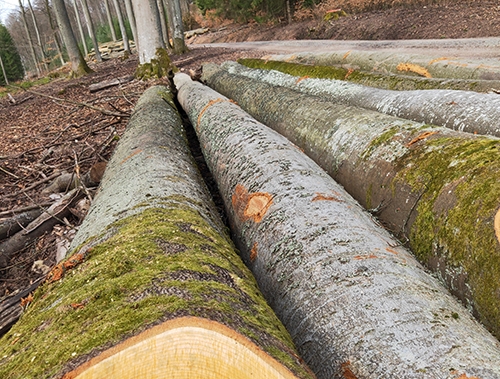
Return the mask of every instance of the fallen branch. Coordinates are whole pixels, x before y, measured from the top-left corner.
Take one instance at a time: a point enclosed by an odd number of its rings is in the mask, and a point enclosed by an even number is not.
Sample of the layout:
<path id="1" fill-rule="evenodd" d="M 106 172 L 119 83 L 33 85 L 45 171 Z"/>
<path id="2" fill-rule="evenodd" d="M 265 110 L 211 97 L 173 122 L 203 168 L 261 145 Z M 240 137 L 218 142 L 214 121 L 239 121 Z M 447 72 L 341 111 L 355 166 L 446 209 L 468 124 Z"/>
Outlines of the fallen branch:
<path id="1" fill-rule="evenodd" d="M 111 87 L 123 84 L 130 82 L 135 79 L 135 76 L 131 75 L 132 76 L 126 76 L 114 79 L 106 80 L 98 83 L 92 84 L 89 87 L 89 91 L 92 93 Z"/>
<path id="2" fill-rule="evenodd" d="M 24 211 L 9 218 L 8 219 L 0 220 L 0 240 L 8 238 L 20 231 L 20 230 L 42 214 L 43 208 L 37 205 L 36 208 Z"/>

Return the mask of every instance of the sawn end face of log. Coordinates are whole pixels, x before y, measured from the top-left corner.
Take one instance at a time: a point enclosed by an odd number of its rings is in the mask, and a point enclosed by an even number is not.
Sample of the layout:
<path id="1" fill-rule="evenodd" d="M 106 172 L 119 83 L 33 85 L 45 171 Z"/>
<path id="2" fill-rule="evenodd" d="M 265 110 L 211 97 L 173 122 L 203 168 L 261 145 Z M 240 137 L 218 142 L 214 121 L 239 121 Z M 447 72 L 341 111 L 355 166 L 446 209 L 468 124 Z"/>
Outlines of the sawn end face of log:
<path id="1" fill-rule="evenodd" d="M 460 132 L 432 125 L 426 125 L 351 106 L 340 104 L 254 79 L 230 73 L 225 69 L 213 65 L 205 66 L 204 77 L 208 84 L 232 99 L 260 121 L 287 137 L 323 168 L 366 208 L 371 210 L 384 225 L 409 244 L 419 261 L 436 272 L 449 288 L 496 337 L 500 338 L 500 244 L 494 228 L 494 220 L 500 205 L 500 139 Z"/>
<path id="2" fill-rule="evenodd" d="M 92 378 L 268 378 L 313 379 L 313 375 L 297 355 L 290 336 L 266 302 L 251 273 L 238 256 L 210 198 L 188 148 L 180 118 L 168 88 L 155 86 L 144 93 L 108 166 L 92 206 L 73 242 L 72 255 L 49 274 L 47 282 L 37 291 L 22 318 L 0 341 L 0 378 Z"/>
<path id="3" fill-rule="evenodd" d="M 235 240 L 269 302 L 290 332 L 303 357 L 320 378 L 457 378 L 461 377 L 500 378 L 500 345 L 444 288 L 436 279 L 429 275 L 408 251 L 402 247 L 336 183 L 298 148 L 283 137 L 258 122 L 222 95 L 178 73 L 175 78 L 179 101 L 195 125 L 205 157 L 224 199 Z M 272 202 L 260 219 L 245 218 L 244 212 L 251 197 L 269 193 Z M 266 93 L 252 94 L 254 98 L 267 101 Z"/>

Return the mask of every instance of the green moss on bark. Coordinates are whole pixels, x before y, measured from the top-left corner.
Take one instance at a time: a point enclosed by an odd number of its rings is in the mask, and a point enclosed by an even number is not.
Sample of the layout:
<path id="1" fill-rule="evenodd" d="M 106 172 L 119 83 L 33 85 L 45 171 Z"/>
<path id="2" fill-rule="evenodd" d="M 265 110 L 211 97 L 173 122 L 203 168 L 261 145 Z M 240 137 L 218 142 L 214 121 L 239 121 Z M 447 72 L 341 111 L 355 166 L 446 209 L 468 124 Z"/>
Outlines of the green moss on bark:
<path id="1" fill-rule="evenodd" d="M 246 336 L 301 377 L 307 376 L 302 368 L 294 362 L 293 353 L 286 359 L 275 350 L 295 351 L 291 339 L 262 296 L 251 274 L 236 253 L 228 237 L 220 234 L 202 219 L 197 212 L 183 207 L 175 208 L 153 208 L 115 223 L 108 229 L 114 231 L 112 236 L 89 251 L 83 263 L 66 273 L 63 279 L 43 286 L 36 292 L 34 300 L 22 318 L 0 342 L 0 378 L 47 378 L 56 376 L 84 362 L 101 351 L 160 322 L 182 316 L 204 317 L 223 323 Z"/>
<path id="2" fill-rule="evenodd" d="M 169 74 L 177 72 L 178 70 L 175 65 L 173 65 L 166 49 L 160 48 L 156 50 L 156 58 L 152 59 L 149 63 L 139 64 L 136 70 L 135 76 L 139 79 L 146 80 L 154 78 L 160 78 L 168 76 Z"/>
<path id="3" fill-rule="evenodd" d="M 413 251 L 422 261 L 427 262 L 435 255 L 444 259 L 450 276 L 460 273 L 466 274 L 468 283 L 472 289 L 474 306 L 480 318 L 496 336 L 500 336 L 500 253 L 500 245 L 495 235 L 493 220 L 500 203 L 500 141 L 488 138 L 449 138 L 439 137 L 422 142 L 425 146 L 413 150 L 400 162 L 401 168 L 395 180 L 400 180 L 410 185 L 415 193 L 421 193 L 421 198 L 417 207 L 417 215 L 410 231 L 410 243 Z"/>

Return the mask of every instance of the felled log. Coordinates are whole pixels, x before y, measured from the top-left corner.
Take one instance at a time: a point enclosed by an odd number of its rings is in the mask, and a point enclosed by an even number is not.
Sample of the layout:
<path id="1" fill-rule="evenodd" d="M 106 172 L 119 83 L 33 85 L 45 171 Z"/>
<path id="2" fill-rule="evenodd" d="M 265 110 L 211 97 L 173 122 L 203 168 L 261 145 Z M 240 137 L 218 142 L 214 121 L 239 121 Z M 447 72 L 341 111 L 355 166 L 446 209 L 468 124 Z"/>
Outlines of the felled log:
<path id="1" fill-rule="evenodd" d="M 132 75 L 133 76 L 126 76 L 118 78 L 103 81 L 89 85 L 89 91 L 92 93 L 111 87 L 124 84 L 130 82 L 136 77 Z"/>
<path id="2" fill-rule="evenodd" d="M 71 190 L 79 186 L 83 185 L 86 187 L 90 187 L 97 186 L 100 182 L 106 168 L 106 162 L 98 162 L 93 165 L 87 173 L 79 177 L 74 173 L 69 173 L 65 172 L 60 175 L 48 186 L 41 192 L 44 194 L 57 193 L 66 191 Z"/>
<path id="3" fill-rule="evenodd" d="M 447 127 L 451 129 L 478 134 L 492 135 L 500 137 L 500 96 L 496 94 L 483 94 L 470 91 L 438 90 L 391 91 L 334 80 L 325 80 L 306 77 L 297 77 L 274 71 L 262 70 L 253 70 L 234 62 L 226 62 L 221 66 L 230 72 L 260 80 L 273 85 L 284 86 L 304 93 L 320 96 L 338 103 L 357 106 L 415 121 Z"/>
<path id="4" fill-rule="evenodd" d="M 75 188 L 45 210 L 41 214 L 41 215 L 29 223 L 26 227 L 9 238 L 0 243 L 0 269 L 6 268 L 11 257 L 17 252 L 29 246 L 36 239 L 52 229 L 56 224 L 61 223 L 63 219 L 71 214 L 70 208 L 72 207 L 85 195 L 80 188 Z"/>
<path id="5" fill-rule="evenodd" d="M 329 176 L 285 138 L 256 121 L 225 97 L 182 74 L 177 74 L 174 79 L 177 87 L 179 102 L 186 111 L 198 135 L 203 152 L 225 204 L 233 233 L 239 248 L 255 275 L 262 291 L 291 334 L 303 357 L 320 378 L 464 378 L 469 377 L 500 378 L 500 345 L 444 288 L 435 278 L 428 274 L 409 252 L 401 246 Z"/>
<path id="6" fill-rule="evenodd" d="M 2 240 L 10 237 L 19 231 L 26 226 L 35 219 L 39 217 L 42 212 L 42 208 L 36 208 L 16 214 L 11 217 L 0 220 L 0 240 Z"/>
<path id="7" fill-rule="evenodd" d="M 266 303 L 251 274 L 238 256 L 210 198 L 189 152 L 180 119 L 167 87 L 155 87 L 144 93 L 108 166 L 98 194 L 87 217 L 75 237 L 72 255 L 49 273 L 46 284 L 37 291 L 27 311 L 0 343 L 0 377 L 5 378 L 147 378 L 313 378 L 297 356 L 289 335 Z"/>
<path id="8" fill-rule="evenodd" d="M 359 108 L 336 104 L 322 99 L 229 73 L 214 66 L 204 66 L 204 78 L 215 89 L 234 100 L 257 119 L 284 135 L 301 148 L 321 166 L 367 209 L 371 209 L 389 229 L 410 245 L 417 258 L 439 275 L 448 286 L 496 336 L 500 337 L 500 233 L 493 221 L 499 219 L 500 180 L 500 139 L 457 132 L 446 128 L 428 126 Z"/>

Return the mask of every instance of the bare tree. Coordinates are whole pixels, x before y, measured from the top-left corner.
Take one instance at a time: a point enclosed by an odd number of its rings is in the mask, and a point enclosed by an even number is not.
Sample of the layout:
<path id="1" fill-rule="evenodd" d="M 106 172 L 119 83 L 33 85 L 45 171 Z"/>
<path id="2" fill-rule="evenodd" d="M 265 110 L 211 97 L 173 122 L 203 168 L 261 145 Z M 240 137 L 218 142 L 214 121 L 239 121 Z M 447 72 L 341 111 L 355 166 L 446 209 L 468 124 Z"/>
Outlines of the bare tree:
<path id="1" fill-rule="evenodd" d="M 134 41 L 137 47 L 137 32 L 136 25 L 135 16 L 133 12 L 132 4 L 131 0 L 126 0 L 124 1 L 127 15 L 133 36 Z"/>
<path id="2" fill-rule="evenodd" d="M 66 62 L 65 62 L 62 51 L 62 48 L 59 41 L 57 33 L 57 29 L 54 22 L 51 12 L 48 0 L 44 0 L 44 4 L 48 19 L 50 27 L 52 31 L 53 36 L 55 45 L 62 65 L 65 65 Z"/>
<path id="3" fill-rule="evenodd" d="M 37 38 L 38 46 L 40 50 L 41 57 L 41 61 L 43 65 L 46 72 L 50 71 L 48 65 L 46 61 L 47 57 L 45 49 L 41 39 L 39 26 L 30 0 L 28 0 L 28 4 L 33 22 L 34 30 L 35 28 L 35 33 Z"/>
<path id="4" fill-rule="evenodd" d="M 21 1 L 22 0 L 19 0 L 19 5 L 22 17 L 22 21 L 27 35 L 27 39 L 31 55 L 32 60 L 33 60 L 36 73 L 39 77 L 42 74 L 38 65 L 38 61 L 33 44 L 30 31 L 28 25 L 26 17 L 26 13 L 23 5 Z"/>
<path id="5" fill-rule="evenodd" d="M 168 0 L 167 3 L 168 8 L 167 12 L 171 15 L 172 23 L 172 28 L 173 52 L 176 54 L 180 54 L 184 53 L 188 50 L 184 38 L 184 29 L 182 19 L 182 15 L 181 8 L 179 0 Z"/>
<path id="6" fill-rule="evenodd" d="M 112 18 L 111 11 L 109 5 L 109 1 L 107 0 L 105 0 L 104 3 L 105 4 L 106 14 L 108 22 L 110 29 L 112 40 L 115 41 L 117 40 L 116 32 L 115 32 L 113 23 Z"/>
<path id="7" fill-rule="evenodd" d="M 84 59 L 81 52 L 78 47 L 78 45 L 71 26 L 64 0 L 52 0 L 60 31 L 63 37 L 63 40 L 67 50 L 69 58 L 71 62 L 72 75 L 77 76 L 85 75 L 91 71 Z"/>
<path id="8" fill-rule="evenodd" d="M 169 48 L 171 47 L 169 37 L 169 31 L 167 23 L 167 16 L 166 14 L 163 0 L 157 0 L 157 4 L 159 12 L 161 25 L 163 39 L 165 43 Z M 170 18 L 168 23 L 169 24 L 170 24 Z"/>
<path id="9" fill-rule="evenodd" d="M 120 6 L 118 0 L 113 0 L 113 5 L 114 5 L 118 20 L 122 37 L 124 48 L 124 50 L 126 54 L 130 54 L 130 49 L 128 37 L 126 31 L 125 25 L 122 14 Z"/>
<path id="10" fill-rule="evenodd" d="M 85 55 L 86 57 L 88 54 L 88 49 L 86 43 L 85 36 L 80 16 L 79 11 L 76 0 L 73 0 L 73 5 L 75 13 L 76 20 L 80 35 Z"/>
<path id="11" fill-rule="evenodd" d="M 95 32 L 92 19 L 90 13 L 88 5 L 87 0 L 81 0 L 82 5 L 84 14 L 86 19 L 88 30 L 90 36 L 94 45 L 95 55 L 97 62 L 102 62 L 102 58 L 99 50 L 99 46 L 97 38 Z"/>

